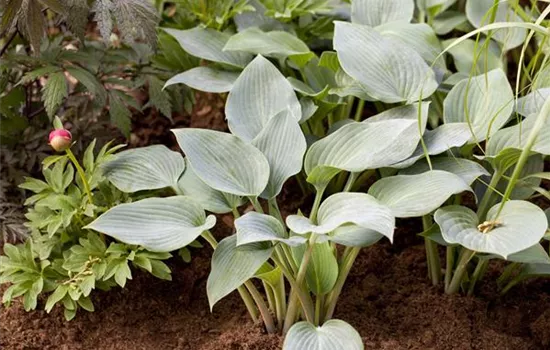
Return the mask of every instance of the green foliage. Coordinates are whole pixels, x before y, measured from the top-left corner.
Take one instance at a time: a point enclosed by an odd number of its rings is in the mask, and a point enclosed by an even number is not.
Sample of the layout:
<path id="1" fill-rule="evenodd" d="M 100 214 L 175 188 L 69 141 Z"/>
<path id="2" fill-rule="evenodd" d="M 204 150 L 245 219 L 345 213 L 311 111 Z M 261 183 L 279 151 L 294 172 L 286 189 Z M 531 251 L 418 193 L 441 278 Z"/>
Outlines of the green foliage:
<path id="1" fill-rule="evenodd" d="M 10 284 L 3 296 L 3 303 L 8 305 L 16 298 L 21 297 L 26 311 L 36 309 L 39 295 L 48 295 L 44 309 L 49 313 L 57 303 L 64 306 L 66 320 L 74 318 L 78 309 L 94 312 L 94 305 L 89 297 L 94 289 L 107 290 L 116 286 L 124 287 L 128 280 L 132 279 L 132 268 L 142 269 L 161 279 L 171 280 L 170 270 L 162 260 L 168 259 L 172 254 L 151 252 L 141 247 L 107 240 L 101 233 L 96 233 L 83 227 L 109 208 L 121 203 L 132 201 L 131 197 L 119 191 L 105 181 L 102 168 L 120 146 L 110 147 L 106 145 L 95 155 L 95 140 L 87 148 L 83 157 L 85 176 L 93 195 L 93 203 L 87 198 L 84 184 L 66 155 L 52 156 L 45 159 L 43 171 L 44 179 L 26 178 L 20 187 L 33 193 L 24 204 L 29 208 L 26 214 L 27 225 L 32 234 L 23 244 L 15 245 L 8 244 L 4 245 L 5 256 L 0 256 L 0 282 Z"/>

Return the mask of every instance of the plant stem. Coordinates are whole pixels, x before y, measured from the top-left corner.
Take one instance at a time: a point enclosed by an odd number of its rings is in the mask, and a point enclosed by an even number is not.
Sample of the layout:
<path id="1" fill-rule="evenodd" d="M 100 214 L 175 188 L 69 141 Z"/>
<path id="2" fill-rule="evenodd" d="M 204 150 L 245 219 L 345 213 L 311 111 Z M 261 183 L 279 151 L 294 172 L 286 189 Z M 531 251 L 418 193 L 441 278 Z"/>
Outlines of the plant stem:
<path id="1" fill-rule="evenodd" d="M 274 293 L 276 304 L 276 310 L 275 310 L 277 318 L 278 324 L 278 328 L 282 330 L 284 320 L 286 316 L 286 294 L 285 289 L 284 274 L 281 274 L 280 281 L 278 288 L 274 288 Z"/>
<path id="2" fill-rule="evenodd" d="M 317 189 L 316 194 L 312 208 L 310 215 L 310 221 L 314 224 L 317 220 L 317 216 L 318 210 L 322 200 L 323 194 L 325 189 L 324 188 L 322 189 Z"/>
<path id="3" fill-rule="evenodd" d="M 454 265 L 455 259 L 455 255 L 456 247 L 451 245 L 450 245 L 446 247 L 446 261 L 445 282 L 445 289 L 446 291 L 449 287 L 451 280 L 453 272 Z"/>
<path id="4" fill-rule="evenodd" d="M 501 172 L 496 171 L 493 175 L 486 191 L 478 207 L 477 214 L 481 223 L 485 220 L 487 213 L 492 205 L 494 204 L 496 193 L 497 195 L 496 188 L 502 176 Z"/>
<path id="5" fill-rule="evenodd" d="M 308 245 L 302 259 L 298 273 L 296 279 L 296 287 L 301 288 L 304 281 L 307 270 L 307 267 L 312 254 L 315 243 L 316 235 L 312 234 L 309 240 Z M 294 288 L 292 288 L 291 293 L 290 301 L 287 313 L 285 320 L 283 331 L 284 335 L 289 330 L 293 323 L 296 317 L 296 313 L 298 308 L 298 295 Z M 304 308 L 306 318 L 309 323 L 314 323 L 314 319 L 313 310 L 308 310 Z"/>
<path id="6" fill-rule="evenodd" d="M 249 199 L 255 210 L 256 211 L 259 213 L 263 214 L 264 212 L 262 207 L 257 198 L 258 197 L 249 197 Z"/>
<path id="7" fill-rule="evenodd" d="M 275 311 L 277 309 L 276 305 L 274 289 L 267 282 L 263 281 L 262 282 L 267 299 L 268 308 L 271 310 Z"/>
<path id="8" fill-rule="evenodd" d="M 512 274 L 515 270 L 521 264 L 514 262 L 506 266 L 506 267 L 501 275 L 497 280 L 497 286 L 502 289 L 502 285 L 510 278 Z"/>
<path id="9" fill-rule="evenodd" d="M 359 173 L 357 172 L 351 172 L 349 175 L 349 176 L 342 192 L 350 192 L 353 185 L 357 179 L 359 175 Z"/>
<path id="10" fill-rule="evenodd" d="M 476 283 L 483 275 L 486 269 L 488 264 L 488 260 L 486 259 L 481 260 L 481 258 L 478 262 L 470 280 L 467 294 L 468 296 L 472 296 L 474 292 Z"/>
<path id="11" fill-rule="evenodd" d="M 355 114 L 355 118 L 354 116 L 355 121 L 360 122 L 362 119 L 363 110 L 365 105 L 365 101 L 361 99 L 359 99 L 357 107 Z"/>
<path id="12" fill-rule="evenodd" d="M 316 297 L 315 310 L 315 321 L 314 325 L 319 327 L 320 321 L 323 317 L 322 312 L 323 314 L 323 307 L 324 295 L 319 295 Z"/>
<path id="13" fill-rule="evenodd" d="M 268 333 L 275 333 L 277 329 L 276 328 L 275 324 L 267 306 L 263 298 L 254 285 L 249 279 L 244 284 L 250 293 L 257 306 L 264 321 Z"/>
<path id="14" fill-rule="evenodd" d="M 324 318 L 324 321 L 327 321 L 332 318 L 337 302 L 342 290 L 343 286 L 356 259 L 360 251 L 361 247 L 353 247 L 349 249 L 349 250 L 347 255 L 343 256 L 339 274 L 337 280 L 333 289 L 329 294 L 327 298 L 325 303 L 327 306 Z"/>
<path id="15" fill-rule="evenodd" d="M 70 148 L 66 148 L 66 153 L 69 158 L 74 165 L 77 170 L 77 171 L 82 182 L 90 204 L 93 204 L 93 201 L 91 192 L 89 184 L 86 178 L 85 172 L 74 155 Z"/>
<path id="16" fill-rule="evenodd" d="M 427 238 L 424 238 L 427 260 L 428 270 L 432 283 L 432 285 L 437 286 L 441 279 L 441 265 L 438 250 L 437 243 Z M 423 227 L 424 231 L 428 230 L 432 225 L 433 223 L 430 215 L 424 215 L 422 218 Z"/>
<path id="17" fill-rule="evenodd" d="M 446 290 L 446 294 L 454 294 L 458 292 L 464 277 L 468 263 L 475 254 L 476 253 L 466 248 L 463 248 L 459 262 L 455 272 L 449 286 Z"/>
<path id="18" fill-rule="evenodd" d="M 269 214 L 274 217 L 278 219 L 281 224 L 285 227 L 285 223 L 284 221 L 277 202 L 276 198 L 272 198 L 268 200 L 269 210 Z"/>
<path id="19" fill-rule="evenodd" d="M 250 293 L 243 286 L 237 287 L 237 289 L 254 323 L 258 321 L 258 311 Z M 211 247 L 215 250 L 219 244 L 209 230 L 202 233 L 202 237 L 211 245 Z"/>

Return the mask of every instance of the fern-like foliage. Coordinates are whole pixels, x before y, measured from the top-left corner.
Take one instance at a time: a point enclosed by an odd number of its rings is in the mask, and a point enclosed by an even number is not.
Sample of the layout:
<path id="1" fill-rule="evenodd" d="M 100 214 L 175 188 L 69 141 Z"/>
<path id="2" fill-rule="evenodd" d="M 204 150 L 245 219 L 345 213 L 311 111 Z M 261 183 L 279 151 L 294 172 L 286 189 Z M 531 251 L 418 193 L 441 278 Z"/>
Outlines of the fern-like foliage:
<path id="1" fill-rule="evenodd" d="M 83 40 L 90 13 L 94 13 L 94 18 L 97 22 L 101 34 L 105 41 L 109 41 L 110 36 L 116 24 L 123 40 L 127 43 L 133 42 L 137 39 L 142 39 L 152 47 L 156 45 L 156 27 L 159 17 L 154 7 L 149 0 L 97 0 L 89 2 L 88 0 L 0 0 L 0 36 L 13 32 L 17 29 L 21 35 L 28 39 L 35 53 L 39 51 L 41 42 L 45 32 L 46 24 L 44 12 L 50 10 L 60 15 L 73 33 Z"/>

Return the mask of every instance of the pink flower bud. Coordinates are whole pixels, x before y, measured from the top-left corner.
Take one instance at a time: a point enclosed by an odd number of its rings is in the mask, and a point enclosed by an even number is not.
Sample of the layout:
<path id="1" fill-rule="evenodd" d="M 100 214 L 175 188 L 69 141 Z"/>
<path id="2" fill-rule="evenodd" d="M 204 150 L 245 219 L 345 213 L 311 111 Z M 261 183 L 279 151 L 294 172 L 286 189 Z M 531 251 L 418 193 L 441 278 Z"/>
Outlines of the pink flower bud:
<path id="1" fill-rule="evenodd" d="M 72 135 L 68 130 L 64 129 L 57 129 L 52 131 L 49 135 L 49 143 L 54 150 L 58 151 L 63 151 L 70 147 L 72 139 Z"/>

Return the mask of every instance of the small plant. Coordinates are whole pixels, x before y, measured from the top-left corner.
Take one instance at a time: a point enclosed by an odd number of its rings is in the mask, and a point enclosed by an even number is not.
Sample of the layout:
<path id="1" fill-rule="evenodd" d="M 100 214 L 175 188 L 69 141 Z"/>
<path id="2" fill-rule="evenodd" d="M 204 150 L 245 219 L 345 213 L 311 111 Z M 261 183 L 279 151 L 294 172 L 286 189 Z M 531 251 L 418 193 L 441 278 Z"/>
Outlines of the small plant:
<path id="1" fill-rule="evenodd" d="M 49 312 L 57 303 L 64 306 L 66 320 L 72 319 L 78 310 L 95 311 L 90 295 L 94 289 L 108 290 L 115 286 L 124 287 L 128 279 L 132 279 L 131 266 L 147 271 L 159 278 L 171 280 L 170 269 L 161 261 L 170 257 L 170 253 L 154 253 L 140 247 L 107 240 L 105 235 L 81 228 L 108 209 L 121 203 L 130 202 L 132 198 L 116 189 L 106 181 L 102 174 L 101 167 L 120 146 L 111 147 L 107 145 L 94 155 L 95 141 L 91 143 L 84 154 L 82 167 L 70 150 L 72 141 L 70 132 L 62 128 L 56 119 L 57 128 L 50 135 L 50 144 L 57 151 L 65 151 L 66 155 L 57 155 L 47 158 L 42 165 L 45 181 L 27 177 L 20 187 L 35 193 L 24 202 L 28 208 L 26 224 L 32 235 L 24 243 L 18 245 L 4 244 L 4 256 L 0 256 L 0 282 L 11 284 L 4 293 L 2 301 L 8 306 L 17 296 L 22 298 L 24 307 L 27 311 L 36 309 L 40 295 L 48 295 L 44 309 Z"/>

